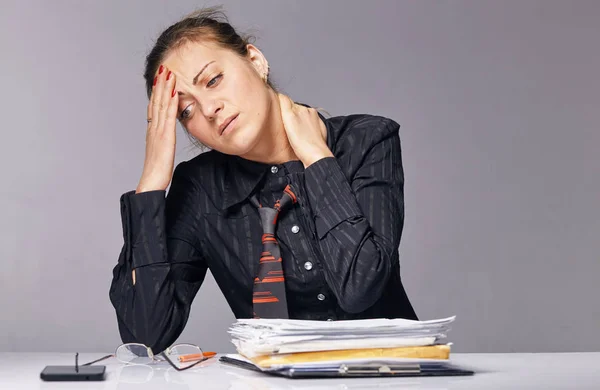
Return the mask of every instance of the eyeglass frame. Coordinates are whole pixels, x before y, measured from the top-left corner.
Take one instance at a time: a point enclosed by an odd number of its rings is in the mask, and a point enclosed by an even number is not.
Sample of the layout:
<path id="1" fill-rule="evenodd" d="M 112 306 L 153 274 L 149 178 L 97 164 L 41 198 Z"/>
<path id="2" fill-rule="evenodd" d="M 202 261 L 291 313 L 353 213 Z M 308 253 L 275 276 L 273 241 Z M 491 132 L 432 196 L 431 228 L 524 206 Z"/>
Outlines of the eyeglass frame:
<path id="1" fill-rule="evenodd" d="M 107 355 L 88 363 L 82 364 L 82 366 L 89 366 L 112 357 L 116 358 L 117 352 L 121 348 L 128 345 L 132 345 L 141 346 L 147 348 L 148 356 L 153 362 L 162 361 L 157 359 L 156 360 L 156 356 L 161 356 L 166 360 L 171 367 L 178 371 L 184 371 L 193 367 L 215 356 L 204 357 L 196 362 L 186 367 L 182 368 L 178 367 L 168 358 L 166 353 L 172 349 L 177 346 L 190 346 L 198 348 L 203 355 L 204 353 L 200 347 L 194 344 L 187 343 L 183 343 L 175 344 L 160 353 L 156 355 L 152 352 L 152 349 L 144 344 L 138 343 L 125 343 L 118 346 L 115 350 L 114 354 Z M 148 366 L 150 364 L 142 364 L 128 363 L 118 360 L 122 363 L 130 365 L 144 365 Z"/>

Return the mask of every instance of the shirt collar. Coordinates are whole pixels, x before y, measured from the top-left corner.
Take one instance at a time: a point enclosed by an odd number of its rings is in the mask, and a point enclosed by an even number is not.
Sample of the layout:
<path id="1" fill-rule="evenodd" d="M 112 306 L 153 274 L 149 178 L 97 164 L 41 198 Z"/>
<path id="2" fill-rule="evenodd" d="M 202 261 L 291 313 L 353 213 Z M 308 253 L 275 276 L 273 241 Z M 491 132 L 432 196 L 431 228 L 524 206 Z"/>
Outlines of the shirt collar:
<path id="1" fill-rule="evenodd" d="M 269 165 L 262 163 L 244 159 L 238 156 L 230 156 L 231 158 L 227 159 L 227 170 L 224 178 L 225 182 L 222 206 L 223 210 L 243 201 L 248 198 L 262 179 L 267 171 Z"/>

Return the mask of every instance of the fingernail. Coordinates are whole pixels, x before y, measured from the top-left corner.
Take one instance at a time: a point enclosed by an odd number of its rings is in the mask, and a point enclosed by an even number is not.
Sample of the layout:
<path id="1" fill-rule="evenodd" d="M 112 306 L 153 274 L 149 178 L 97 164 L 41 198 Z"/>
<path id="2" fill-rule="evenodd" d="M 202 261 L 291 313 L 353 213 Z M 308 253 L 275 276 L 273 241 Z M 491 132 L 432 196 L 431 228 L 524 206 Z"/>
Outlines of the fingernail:
<path id="1" fill-rule="evenodd" d="M 169 80 L 172 72 L 170 70 L 167 75 L 167 78 L 165 79 Z"/>
<path id="2" fill-rule="evenodd" d="M 156 86 L 158 76 L 155 76 L 153 83 L 153 86 Z"/>
<path id="3" fill-rule="evenodd" d="M 170 96 L 174 97 L 176 93 L 175 88 L 174 86 L 172 93 L 172 95 Z"/>
<path id="4" fill-rule="evenodd" d="M 162 73 L 164 69 L 163 65 L 160 65 L 159 70 L 159 74 L 163 74 Z"/>

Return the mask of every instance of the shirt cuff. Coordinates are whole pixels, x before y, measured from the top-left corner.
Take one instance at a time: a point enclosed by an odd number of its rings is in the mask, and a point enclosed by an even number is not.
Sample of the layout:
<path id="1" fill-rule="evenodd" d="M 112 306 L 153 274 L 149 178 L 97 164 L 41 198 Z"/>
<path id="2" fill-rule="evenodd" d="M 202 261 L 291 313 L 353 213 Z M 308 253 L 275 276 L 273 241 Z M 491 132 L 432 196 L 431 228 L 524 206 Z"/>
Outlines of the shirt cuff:
<path id="1" fill-rule="evenodd" d="M 358 216 L 362 217 L 362 212 L 348 181 L 337 161 L 335 157 L 325 157 L 307 167 L 305 171 L 305 186 L 312 209 L 315 222 L 315 228 L 320 240 L 332 229 L 342 222 L 350 218 Z"/>
<path id="2" fill-rule="evenodd" d="M 139 193 L 132 191 L 126 193 L 121 196 L 121 214 L 123 226 L 123 233 L 126 246 L 130 255 L 132 268 L 135 268 L 155 263 L 164 261 L 165 256 L 156 256 L 156 248 L 160 248 L 161 254 L 166 254 L 165 239 L 164 235 L 165 229 L 165 199 L 166 191 L 162 190 L 156 190 Z M 146 252 L 142 247 L 152 248 L 153 256 L 140 256 Z"/>

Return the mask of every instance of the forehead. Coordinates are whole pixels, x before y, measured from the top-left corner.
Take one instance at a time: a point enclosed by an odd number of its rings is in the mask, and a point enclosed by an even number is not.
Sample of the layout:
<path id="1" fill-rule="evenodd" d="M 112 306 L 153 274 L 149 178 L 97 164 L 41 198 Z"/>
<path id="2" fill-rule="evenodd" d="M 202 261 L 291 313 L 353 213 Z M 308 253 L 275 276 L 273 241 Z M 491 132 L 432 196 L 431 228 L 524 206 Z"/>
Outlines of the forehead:
<path id="1" fill-rule="evenodd" d="M 211 42 L 188 42 L 176 49 L 170 51 L 164 59 L 163 64 L 179 76 L 191 80 L 203 66 L 212 61 L 220 62 L 230 61 L 234 54 L 229 50 L 224 49 L 216 44 Z"/>

